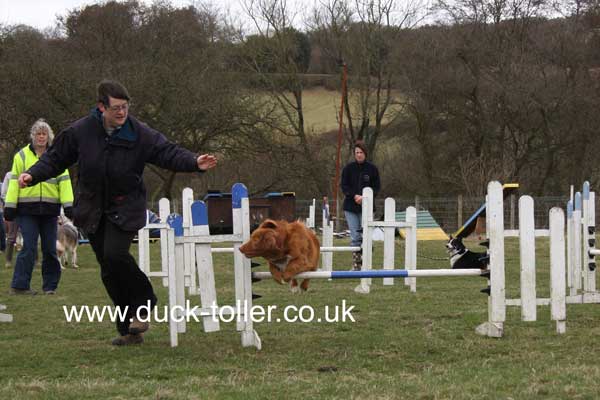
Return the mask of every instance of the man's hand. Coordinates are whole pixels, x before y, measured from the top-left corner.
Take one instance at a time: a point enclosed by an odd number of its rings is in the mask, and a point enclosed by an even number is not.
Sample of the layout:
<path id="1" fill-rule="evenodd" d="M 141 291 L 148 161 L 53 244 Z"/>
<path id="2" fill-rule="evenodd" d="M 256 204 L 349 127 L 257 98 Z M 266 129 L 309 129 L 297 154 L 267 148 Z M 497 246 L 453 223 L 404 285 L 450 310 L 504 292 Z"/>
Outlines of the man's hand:
<path id="1" fill-rule="evenodd" d="M 214 155 L 202 154 L 204 155 L 200 155 L 197 159 L 197 164 L 199 169 L 203 171 L 213 168 L 217 165 L 217 159 Z"/>
<path id="2" fill-rule="evenodd" d="M 361 203 L 362 205 L 362 196 L 360 195 L 355 195 L 354 198 L 355 203 L 360 205 Z"/>
<path id="3" fill-rule="evenodd" d="M 19 186 L 20 188 L 24 188 L 27 187 L 32 180 L 32 176 L 29 174 L 27 173 L 23 173 L 19 176 L 18 180 Z"/>

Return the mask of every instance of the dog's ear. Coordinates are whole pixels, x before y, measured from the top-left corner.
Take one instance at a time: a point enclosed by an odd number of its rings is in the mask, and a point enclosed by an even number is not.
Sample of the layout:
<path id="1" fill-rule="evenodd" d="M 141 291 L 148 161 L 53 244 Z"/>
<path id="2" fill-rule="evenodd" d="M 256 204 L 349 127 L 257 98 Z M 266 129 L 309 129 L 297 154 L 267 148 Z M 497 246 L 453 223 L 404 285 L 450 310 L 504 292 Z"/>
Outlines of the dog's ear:
<path id="1" fill-rule="evenodd" d="M 262 223 L 260 227 L 262 228 L 269 229 L 277 229 L 278 225 L 276 221 L 269 219 L 267 219 Z"/>

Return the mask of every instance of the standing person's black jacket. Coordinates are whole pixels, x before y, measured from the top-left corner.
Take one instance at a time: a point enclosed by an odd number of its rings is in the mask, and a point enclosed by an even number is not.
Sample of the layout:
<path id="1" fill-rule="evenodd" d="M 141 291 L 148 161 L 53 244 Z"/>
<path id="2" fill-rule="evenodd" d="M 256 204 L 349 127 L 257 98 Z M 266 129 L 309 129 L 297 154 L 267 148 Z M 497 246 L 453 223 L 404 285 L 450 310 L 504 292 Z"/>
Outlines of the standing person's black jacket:
<path id="1" fill-rule="evenodd" d="M 373 164 L 367 161 L 360 164 L 355 161 L 346 165 L 342 171 L 341 184 L 341 188 L 345 196 L 343 207 L 344 211 L 349 211 L 355 213 L 362 213 L 362 207 L 354 201 L 355 194 L 362 195 L 363 188 L 370 187 L 373 191 L 375 197 L 380 190 L 380 179 L 377 167 Z"/>
<path id="2" fill-rule="evenodd" d="M 65 169 L 78 162 L 78 176 L 73 209 L 74 224 L 87 233 L 94 233 L 97 229 L 103 214 L 113 223 L 125 231 L 137 231 L 146 224 L 146 190 L 143 180 L 143 170 L 147 162 L 178 172 L 201 172 L 197 165 L 197 155 L 167 140 L 164 135 L 131 116 L 121 128 L 108 135 L 103 126 L 101 112 L 96 109 L 90 115 L 75 122 L 60 133 L 46 153 L 27 171 L 33 178 L 30 186 L 57 175 Z"/>

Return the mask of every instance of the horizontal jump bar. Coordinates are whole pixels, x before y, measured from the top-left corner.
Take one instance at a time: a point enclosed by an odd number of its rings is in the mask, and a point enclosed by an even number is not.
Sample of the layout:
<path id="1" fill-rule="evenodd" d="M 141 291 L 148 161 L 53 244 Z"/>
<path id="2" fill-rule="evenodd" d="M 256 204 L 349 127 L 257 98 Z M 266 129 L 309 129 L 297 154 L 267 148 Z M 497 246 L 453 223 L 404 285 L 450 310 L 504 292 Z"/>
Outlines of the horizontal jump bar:
<path id="1" fill-rule="evenodd" d="M 352 251 L 353 252 L 357 252 L 362 250 L 360 246 L 324 246 L 320 247 L 320 252 L 348 252 Z"/>
<path id="2" fill-rule="evenodd" d="M 537 237 L 549 237 L 550 233 L 549 229 L 535 229 L 534 232 L 534 236 Z M 521 232 L 518 229 L 514 230 L 504 230 L 504 237 L 519 237 L 520 233 Z"/>
<path id="3" fill-rule="evenodd" d="M 234 248 L 230 247 L 223 247 L 225 248 L 217 247 L 212 247 L 211 250 L 212 253 L 232 253 L 234 252 Z"/>
<path id="4" fill-rule="evenodd" d="M 392 228 L 415 228 L 416 224 L 409 223 L 405 222 L 387 221 L 369 221 L 368 223 L 367 221 L 367 226 L 371 227 Z"/>
<path id="5" fill-rule="evenodd" d="M 361 246 L 324 246 L 319 248 L 321 252 L 354 252 L 361 251 Z M 221 248 L 214 247 L 210 249 L 212 253 L 233 253 L 234 249 L 229 247 Z"/>
<path id="6" fill-rule="evenodd" d="M 230 235 L 221 235 L 199 236 L 187 236 L 175 237 L 175 244 L 194 243 L 202 244 L 213 243 L 229 242 L 242 243 L 243 241 L 242 236 L 238 234 L 234 234 Z"/>
<path id="7" fill-rule="evenodd" d="M 463 276 L 478 276 L 488 272 L 487 270 L 473 269 L 431 269 L 429 270 L 374 270 L 352 271 L 324 271 L 306 272 L 296 275 L 295 278 L 306 279 L 350 279 L 373 278 L 398 277 L 440 277 Z M 262 279 L 271 278 L 271 272 L 255 272 L 251 274 L 253 278 Z"/>

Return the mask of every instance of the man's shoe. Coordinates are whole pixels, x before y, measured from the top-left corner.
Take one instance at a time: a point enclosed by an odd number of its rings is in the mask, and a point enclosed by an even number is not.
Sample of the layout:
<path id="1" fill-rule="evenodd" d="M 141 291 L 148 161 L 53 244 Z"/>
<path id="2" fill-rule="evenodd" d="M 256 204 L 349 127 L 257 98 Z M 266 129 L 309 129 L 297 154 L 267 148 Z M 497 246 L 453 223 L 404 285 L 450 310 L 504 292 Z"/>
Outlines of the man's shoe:
<path id="1" fill-rule="evenodd" d="M 37 291 L 36 291 L 29 289 L 24 289 L 10 288 L 8 294 L 11 295 L 30 295 L 32 296 L 37 294 Z"/>
<path id="2" fill-rule="evenodd" d="M 123 336 L 119 336 L 112 340 L 112 345 L 117 346 L 126 346 L 131 345 L 142 344 L 144 340 L 142 334 L 128 334 Z"/>
<path id="3" fill-rule="evenodd" d="M 139 334 L 146 332 L 149 328 L 149 322 L 143 322 L 134 317 L 132 321 L 129 326 L 129 333 L 134 335 Z"/>
<path id="4" fill-rule="evenodd" d="M 48 290 L 43 292 L 45 293 L 43 294 L 48 295 L 55 295 L 56 293 L 56 291 L 54 290 Z"/>

